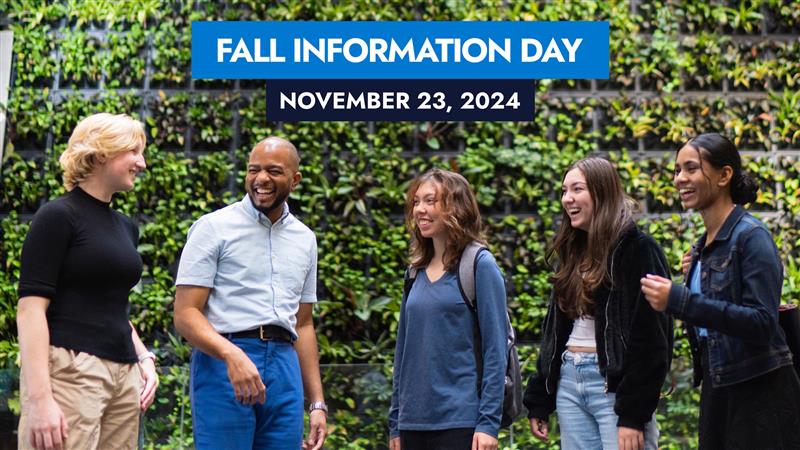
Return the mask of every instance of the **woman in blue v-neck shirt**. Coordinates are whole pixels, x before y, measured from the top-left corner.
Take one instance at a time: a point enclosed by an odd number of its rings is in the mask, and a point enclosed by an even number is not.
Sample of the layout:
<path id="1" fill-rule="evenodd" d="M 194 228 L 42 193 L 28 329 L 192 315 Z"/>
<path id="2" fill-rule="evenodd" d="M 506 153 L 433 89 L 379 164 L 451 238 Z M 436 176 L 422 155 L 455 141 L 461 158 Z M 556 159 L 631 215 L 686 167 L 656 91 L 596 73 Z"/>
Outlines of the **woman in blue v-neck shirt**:
<path id="1" fill-rule="evenodd" d="M 486 245 L 481 236 L 481 220 L 474 194 L 464 176 L 444 170 L 434 169 L 413 180 L 407 192 L 405 214 L 410 236 L 411 267 L 417 269 L 417 275 L 401 307 L 394 366 L 393 391 L 389 420 L 391 450 L 429 449 L 434 450 L 496 450 L 502 412 L 506 358 L 507 313 L 504 281 L 496 262 L 489 252 L 481 252 L 477 259 L 475 280 L 477 313 L 483 360 L 482 381 L 479 392 L 472 313 L 462 298 L 456 274 L 460 257 L 465 247 L 473 241 Z"/>

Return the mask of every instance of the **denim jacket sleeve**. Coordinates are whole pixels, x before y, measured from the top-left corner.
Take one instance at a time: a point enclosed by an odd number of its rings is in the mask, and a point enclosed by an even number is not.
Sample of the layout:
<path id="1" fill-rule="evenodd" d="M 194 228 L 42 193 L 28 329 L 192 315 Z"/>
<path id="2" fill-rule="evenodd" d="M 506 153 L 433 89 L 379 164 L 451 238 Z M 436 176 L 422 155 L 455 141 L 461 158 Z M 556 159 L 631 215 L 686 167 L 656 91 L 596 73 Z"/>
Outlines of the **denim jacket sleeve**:
<path id="1" fill-rule="evenodd" d="M 623 362 L 622 376 L 617 386 L 614 410 L 618 417 L 618 425 L 636 429 L 643 430 L 646 423 L 650 421 L 658 403 L 662 386 L 669 370 L 671 360 L 673 332 L 671 320 L 665 313 L 655 311 L 645 299 L 640 286 L 640 278 L 649 273 L 668 278 L 670 276 L 666 257 L 656 242 L 648 236 L 643 236 L 627 247 L 621 256 L 625 264 L 621 268 L 621 282 L 618 287 L 623 302 L 630 305 L 630 325 Z"/>
<path id="2" fill-rule="evenodd" d="M 752 342 L 767 342 L 778 327 L 777 309 L 780 302 L 783 269 L 770 233 L 760 225 L 743 232 L 739 239 L 738 248 L 731 257 L 739 259 L 741 276 L 737 279 L 733 279 L 731 283 L 739 283 L 740 303 L 733 298 L 714 298 L 704 293 L 693 293 L 685 286 L 673 283 L 670 290 L 667 308 L 676 317 L 697 326 L 712 329 L 733 337 Z"/>

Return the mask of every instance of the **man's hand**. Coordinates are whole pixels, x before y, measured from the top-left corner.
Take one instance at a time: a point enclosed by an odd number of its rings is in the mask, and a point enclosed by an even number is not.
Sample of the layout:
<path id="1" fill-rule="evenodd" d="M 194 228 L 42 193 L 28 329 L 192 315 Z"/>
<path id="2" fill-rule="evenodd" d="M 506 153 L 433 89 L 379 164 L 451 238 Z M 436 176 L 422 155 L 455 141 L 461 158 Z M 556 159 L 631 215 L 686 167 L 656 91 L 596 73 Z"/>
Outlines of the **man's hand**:
<path id="1" fill-rule="evenodd" d="M 642 431 L 636 429 L 619 426 L 618 429 L 618 446 L 619 450 L 644 450 L 644 436 Z"/>
<path id="2" fill-rule="evenodd" d="M 389 450 L 401 450 L 400 439 L 399 437 L 395 437 L 390 439 L 389 448 Z"/>
<path id="3" fill-rule="evenodd" d="M 498 446 L 498 442 L 497 438 L 485 433 L 479 432 L 475 432 L 473 436 L 473 440 L 471 450 L 497 450 Z"/>
<path id="4" fill-rule="evenodd" d="M 662 312 L 666 310 L 670 291 L 672 284 L 671 280 L 662 277 L 657 275 L 647 274 L 646 277 L 640 279 L 641 289 L 646 299 L 654 310 Z"/>
<path id="5" fill-rule="evenodd" d="M 146 358 L 142 362 L 138 363 L 138 367 L 141 372 L 144 382 L 140 396 L 140 407 L 142 411 L 145 411 L 153 402 L 158 384 L 158 376 L 154 361 L 150 358 Z"/>
<path id="6" fill-rule="evenodd" d="M 245 405 L 252 405 L 257 402 L 261 404 L 265 403 L 265 386 L 255 365 L 245 353 L 239 348 L 235 346 L 231 346 L 231 353 L 224 358 L 227 368 L 227 373 L 234 390 L 236 400 Z"/>
<path id="7" fill-rule="evenodd" d="M 530 424 L 530 428 L 533 435 L 538 439 L 546 443 L 548 439 L 548 421 L 544 419 L 534 418 L 529 419 Z"/>
<path id="8" fill-rule="evenodd" d="M 61 409 L 52 396 L 53 395 L 49 395 L 37 400 L 31 400 L 29 404 L 29 429 L 28 438 L 32 447 L 38 450 L 49 450 L 53 449 L 58 450 L 65 448 L 66 440 L 68 436 L 68 427 L 66 419 Z"/>
<path id="9" fill-rule="evenodd" d="M 303 443 L 303 450 L 317 450 L 321 449 L 327 435 L 326 420 L 326 413 L 322 410 L 314 410 L 309 413 L 309 431 L 308 438 Z"/>

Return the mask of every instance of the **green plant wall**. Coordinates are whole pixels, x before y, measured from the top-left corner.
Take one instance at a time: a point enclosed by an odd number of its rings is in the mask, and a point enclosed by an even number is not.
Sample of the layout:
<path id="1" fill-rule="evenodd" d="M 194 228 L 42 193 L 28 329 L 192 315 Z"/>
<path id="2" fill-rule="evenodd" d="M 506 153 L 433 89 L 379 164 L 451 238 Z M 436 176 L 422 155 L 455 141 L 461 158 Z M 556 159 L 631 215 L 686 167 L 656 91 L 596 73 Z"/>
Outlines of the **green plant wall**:
<path id="1" fill-rule="evenodd" d="M 315 311 L 327 397 L 332 406 L 328 449 L 385 449 L 389 380 L 407 244 L 402 215 L 404 190 L 411 177 L 432 166 L 459 170 L 474 184 L 486 223 L 486 233 L 506 276 L 512 319 L 521 337 L 524 375 L 532 373 L 549 288 L 545 251 L 553 236 L 560 210 L 558 181 L 568 163 L 589 154 L 601 154 L 615 161 L 631 195 L 641 202 L 640 224 L 663 245 L 676 273 L 681 255 L 700 232 L 700 220 L 682 213 L 671 181 L 673 153 L 690 135 L 717 130 L 731 136 L 745 153 L 748 170 L 760 180 L 763 189 L 753 208 L 773 232 L 785 264 L 784 302 L 800 300 L 800 88 L 800 3 L 776 0 L 705 2 L 675 0 L 591 2 L 426 1 L 416 4 L 394 0 L 339 2 L 316 1 L 198 0 L 64 1 L 12 0 L 0 3 L 0 26 L 14 31 L 14 58 L 6 144 L 0 179 L 0 365 L 13 371 L 17 364 L 15 311 L 20 249 L 31 217 L 43 203 L 63 193 L 57 159 L 78 119 L 97 111 L 126 112 L 146 123 L 148 169 L 133 192 L 115 197 L 114 206 L 139 221 L 144 278 L 131 295 L 133 322 L 158 355 L 163 376 L 156 405 L 147 415 L 145 445 L 149 448 L 191 447 L 191 420 L 188 401 L 188 346 L 172 328 L 173 281 L 187 229 L 201 215 L 242 198 L 245 157 L 255 142 L 272 133 L 289 138 L 301 150 L 303 181 L 290 200 L 291 209 L 318 234 L 320 302 Z M 382 122 L 277 123 L 266 120 L 263 81 L 190 79 L 191 21 L 195 20 L 604 20 L 611 22 L 611 77 L 607 80 L 543 80 L 537 85 L 536 118 L 529 123 Z M 679 330 L 673 376 L 678 388 L 659 408 L 663 448 L 695 447 L 698 392 L 690 388 L 686 345 Z M 523 418 L 500 439 L 505 448 L 558 448 L 534 441 Z M 18 408 L 12 394 L 9 405 Z"/>

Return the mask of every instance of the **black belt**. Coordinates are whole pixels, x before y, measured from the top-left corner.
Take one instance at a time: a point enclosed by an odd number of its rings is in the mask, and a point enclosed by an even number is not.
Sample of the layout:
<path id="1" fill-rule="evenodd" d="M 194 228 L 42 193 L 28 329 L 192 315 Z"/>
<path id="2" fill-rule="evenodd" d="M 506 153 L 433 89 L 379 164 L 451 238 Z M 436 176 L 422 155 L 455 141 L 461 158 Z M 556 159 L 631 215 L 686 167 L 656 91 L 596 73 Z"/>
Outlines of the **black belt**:
<path id="1" fill-rule="evenodd" d="M 274 340 L 292 343 L 293 341 L 293 336 L 289 331 L 282 327 L 274 325 L 264 325 L 253 329 L 228 334 L 228 338 L 257 338 L 265 341 Z"/>

